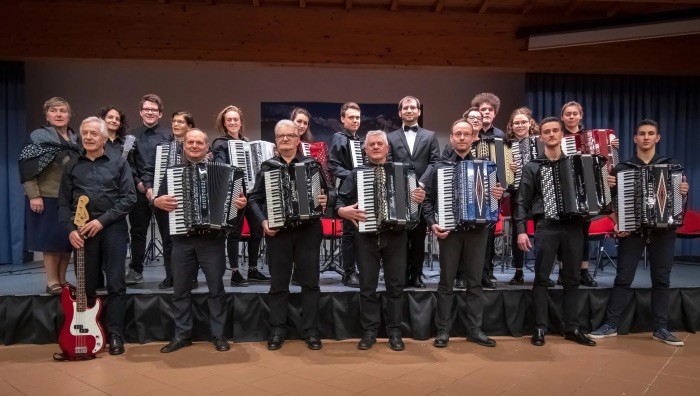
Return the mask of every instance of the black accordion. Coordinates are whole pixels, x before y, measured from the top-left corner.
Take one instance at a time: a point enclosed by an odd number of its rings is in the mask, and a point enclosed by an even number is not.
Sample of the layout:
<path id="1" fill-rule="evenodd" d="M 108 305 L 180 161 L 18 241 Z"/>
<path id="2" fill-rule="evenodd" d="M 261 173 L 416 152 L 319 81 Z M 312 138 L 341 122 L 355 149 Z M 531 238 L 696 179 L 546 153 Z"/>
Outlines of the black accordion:
<path id="1" fill-rule="evenodd" d="M 227 142 L 229 163 L 234 166 L 244 170 L 246 191 L 251 191 L 254 187 L 256 175 L 260 170 L 263 162 L 274 157 L 276 147 L 274 143 L 260 140 L 256 141 L 248 142 L 240 140 L 230 140 Z"/>
<path id="2" fill-rule="evenodd" d="M 529 162 L 539 157 L 540 153 L 544 153 L 544 146 L 539 136 L 529 136 L 519 141 L 513 141 L 511 144 L 511 152 L 513 160 L 517 167 L 517 169 L 514 173 L 512 186 L 517 190 L 519 187 L 520 181 L 522 177 L 522 168 Z"/>
<path id="3" fill-rule="evenodd" d="M 274 160 L 267 160 L 266 164 L 271 165 L 273 169 L 263 171 L 267 210 L 268 227 L 273 230 L 292 226 L 299 223 L 320 219 L 323 215 L 322 207 L 319 201 L 322 190 L 322 170 L 320 164 L 312 158 L 301 162 L 287 164 Z"/>
<path id="4" fill-rule="evenodd" d="M 243 170 L 224 163 L 208 162 L 199 164 L 177 165 L 166 169 L 168 195 L 175 196 L 178 206 L 175 210 L 169 213 L 169 223 L 170 235 L 185 235 L 195 233 L 202 230 L 232 230 L 237 222 L 238 211 L 233 202 L 243 192 Z"/>
<path id="5" fill-rule="evenodd" d="M 158 193 L 161 181 L 165 175 L 166 169 L 173 166 L 183 164 L 184 158 L 183 142 L 174 139 L 173 141 L 159 144 L 156 148 L 155 166 L 154 173 L 153 187 L 154 197 Z"/>
<path id="6" fill-rule="evenodd" d="M 510 169 L 510 164 L 513 160 L 511 144 L 500 138 L 491 137 L 493 138 L 482 138 L 474 143 L 471 149 L 472 156 L 477 159 L 490 161 L 495 163 L 497 171 L 497 179 L 504 187 L 515 183 L 515 174 Z"/>
<path id="7" fill-rule="evenodd" d="M 499 218 L 499 202 L 491 195 L 491 188 L 495 186 L 497 181 L 497 166 L 493 161 L 475 160 L 466 160 L 456 163 L 441 163 L 436 166 L 437 182 L 436 219 L 441 228 L 448 230 L 455 230 L 466 229 L 476 226 L 488 226 L 495 225 Z"/>
<path id="8" fill-rule="evenodd" d="M 538 171 L 544 206 L 544 218 L 555 220 L 576 216 L 591 217 L 602 214 L 611 213 L 611 205 L 612 199 L 610 189 L 607 183 L 608 174 L 605 159 L 599 156 L 577 154 L 554 161 L 542 161 Z"/>
<path id="9" fill-rule="evenodd" d="M 418 188 L 418 181 L 415 171 L 410 165 L 405 163 L 392 162 L 372 167 L 363 167 L 358 170 L 356 183 L 358 202 L 358 209 L 365 210 L 366 214 L 366 221 L 359 222 L 359 233 L 375 233 L 386 229 L 413 228 L 418 224 L 420 217 L 420 205 L 411 199 L 411 193 Z"/>
<path id="10" fill-rule="evenodd" d="M 683 167 L 676 164 L 655 164 L 642 166 L 635 169 L 623 170 L 617 173 L 617 186 L 616 209 L 618 216 L 618 231 L 636 232 L 644 228 L 665 228 L 683 225 L 683 198 L 680 191 L 683 175 Z"/>

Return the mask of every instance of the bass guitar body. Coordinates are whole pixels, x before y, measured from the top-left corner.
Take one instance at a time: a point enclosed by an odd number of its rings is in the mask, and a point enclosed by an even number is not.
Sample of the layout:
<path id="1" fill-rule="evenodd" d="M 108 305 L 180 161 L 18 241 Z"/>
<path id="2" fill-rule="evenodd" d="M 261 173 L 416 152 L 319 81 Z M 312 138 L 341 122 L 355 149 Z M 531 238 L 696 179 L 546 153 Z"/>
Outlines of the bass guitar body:
<path id="1" fill-rule="evenodd" d="M 78 359 L 82 357 L 95 355 L 104 349 L 106 343 L 104 333 L 99 320 L 102 309 L 102 303 L 100 299 L 96 299 L 94 306 L 88 307 L 81 313 L 78 309 L 78 303 L 69 287 L 64 287 L 61 296 L 61 302 L 65 317 L 65 321 L 59 336 L 58 343 L 65 357 L 74 359 Z"/>

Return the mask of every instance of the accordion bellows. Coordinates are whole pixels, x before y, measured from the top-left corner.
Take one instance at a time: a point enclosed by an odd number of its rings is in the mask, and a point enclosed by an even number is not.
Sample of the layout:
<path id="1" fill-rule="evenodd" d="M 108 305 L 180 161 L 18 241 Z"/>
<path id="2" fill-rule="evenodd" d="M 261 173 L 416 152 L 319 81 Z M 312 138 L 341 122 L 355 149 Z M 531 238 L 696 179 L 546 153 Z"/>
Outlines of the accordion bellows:
<path id="1" fill-rule="evenodd" d="M 288 164 L 286 164 L 274 160 L 266 162 L 275 168 L 263 172 L 266 198 L 268 227 L 272 229 L 277 229 L 287 227 L 297 223 L 318 220 L 324 215 L 319 201 L 322 190 L 321 178 L 322 172 L 319 163 L 313 160 Z"/>

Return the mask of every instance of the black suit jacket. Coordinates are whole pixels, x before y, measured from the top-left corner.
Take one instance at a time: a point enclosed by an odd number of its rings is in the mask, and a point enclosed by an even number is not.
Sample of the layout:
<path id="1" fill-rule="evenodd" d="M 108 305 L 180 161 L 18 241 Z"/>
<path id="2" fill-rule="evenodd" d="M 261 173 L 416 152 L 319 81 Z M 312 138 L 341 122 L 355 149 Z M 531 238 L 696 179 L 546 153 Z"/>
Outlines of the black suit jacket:
<path id="1" fill-rule="evenodd" d="M 418 128 L 413 153 L 411 154 L 403 129 L 399 129 L 387 134 L 389 145 L 388 161 L 393 162 L 399 162 L 412 164 L 416 171 L 417 177 L 420 178 L 425 172 L 429 164 L 434 164 L 440 159 L 440 151 L 438 141 L 435 132 L 419 127 Z"/>

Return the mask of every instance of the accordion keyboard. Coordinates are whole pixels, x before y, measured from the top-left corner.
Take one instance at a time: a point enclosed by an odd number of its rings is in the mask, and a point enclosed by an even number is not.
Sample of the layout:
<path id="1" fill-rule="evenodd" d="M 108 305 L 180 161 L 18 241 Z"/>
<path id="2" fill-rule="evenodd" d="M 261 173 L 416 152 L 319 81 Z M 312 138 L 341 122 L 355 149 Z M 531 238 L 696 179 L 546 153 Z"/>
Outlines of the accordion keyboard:
<path id="1" fill-rule="evenodd" d="M 378 229 L 377 214 L 375 210 L 374 175 L 374 170 L 363 170 L 357 172 L 357 183 L 358 209 L 366 211 L 366 221 L 362 222 L 359 222 L 359 232 L 376 232 Z"/>

